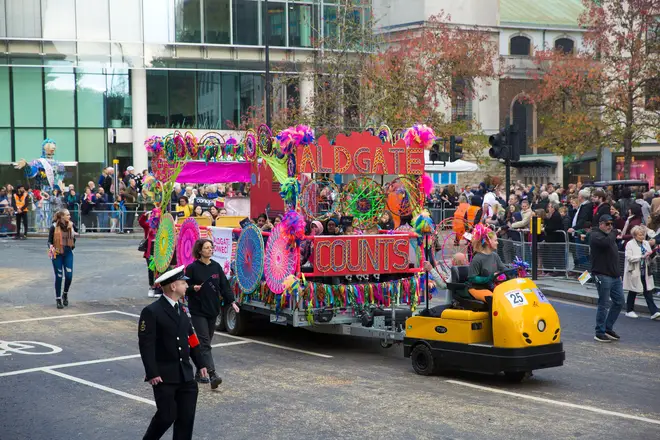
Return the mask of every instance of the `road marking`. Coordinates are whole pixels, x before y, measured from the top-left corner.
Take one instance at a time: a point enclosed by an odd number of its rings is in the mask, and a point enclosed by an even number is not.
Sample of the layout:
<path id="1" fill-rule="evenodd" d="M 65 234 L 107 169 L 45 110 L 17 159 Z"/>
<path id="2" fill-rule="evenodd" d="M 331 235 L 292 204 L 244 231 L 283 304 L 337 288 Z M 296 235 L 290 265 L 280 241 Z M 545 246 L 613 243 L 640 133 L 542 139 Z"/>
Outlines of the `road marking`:
<path id="1" fill-rule="evenodd" d="M 0 340 L 0 356 L 10 356 L 12 352 L 18 354 L 33 355 L 54 354 L 62 352 L 62 348 L 47 343 L 32 341 L 4 341 Z M 40 352 L 38 347 L 49 350 L 47 351 Z M 36 352 L 29 351 L 37 349 Z"/>
<path id="2" fill-rule="evenodd" d="M 73 376 L 57 371 L 45 368 L 40 371 L 50 374 L 67 379 L 72 381 L 114 394 L 134 400 L 140 402 L 156 406 L 155 401 L 131 394 L 112 388 L 92 382 Z"/>
<path id="3" fill-rule="evenodd" d="M 220 336 L 236 339 L 243 341 L 248 341 L 257 344 L 281 349 L 300 353 L 329 359 L 334 357 L 333 356 L 309 351 L 294 348 L 252 339 L 238 336 L 234 336 L 227 333 L 217 332 L 213 332 Z M 114 311 L 117 313 L 139 318 L 139 315 L 121 311 Z"/>
<path id="4" fill-rule="evenodd" d="M 333 356 L 299 349 L 280 345 L 261 341 L 253 339 L 236 336 L 231 335 L 227 333 L 217 332 L 217 331 L 213 333 L 221 336 L 240 340 L 241 341 L 246 341 L 257 344 L 281 349 L 300 353 L 324 358 L 328 359 L 333 358 Z"/>
<path id="5" fill-rule="evenodd" d="M 548 404 L 583 410 L 605 415 L 612 416 L 654 424 L 660 425 L 660 420 L 656 420 L 644 417 L 627 414 L 598 408 L 589 406 L 560 401 L 517 393 L 490 387 L 483 386 L 450 379 L 444 381 L 453 384 L 472 388 L 499 394 L 522 398 Z"/>
<path id="6" fill-rule="evenodd" d="M 54 370 L 64 368 L 112 362 L 131 359 L 140 358 L 140 354 L 132 354 L 134 355 L 129 355 L 110 358 L 83 361 L 47 366 L 12 371 L 0 373 L 0 377 L 12 376 L 17 375 L 41 371 L 46 368 Z M 214 344 L 211 346 L 215 348 L 227 346 L 239 345 L 251 343 L 251 341 L 233 341 L 235 342 L 230 342 Z"/>
<path id="7" fill-rule="evenodd" d="M 28 322 L 44 320 L 49 320 L 69 318 L 76 317 L 97 315 L 115 313 L 115 311 L 104 311 L 100 312 L 84 313 L 79 314 L 63 315 L 58 315 L 50 316 L 35 318 L 31 318 L 16 320 L 4 321 L 0 321 L 0 324 L 19 323 L 24 322 Z"/>
<path id="8" fill-rule="evenodd" d="M 127 316 L 139 318 L 140 316 L 140 315 L 127 312 L 116 310 L 111 311 L 118 314 L 121 314 Z"/>

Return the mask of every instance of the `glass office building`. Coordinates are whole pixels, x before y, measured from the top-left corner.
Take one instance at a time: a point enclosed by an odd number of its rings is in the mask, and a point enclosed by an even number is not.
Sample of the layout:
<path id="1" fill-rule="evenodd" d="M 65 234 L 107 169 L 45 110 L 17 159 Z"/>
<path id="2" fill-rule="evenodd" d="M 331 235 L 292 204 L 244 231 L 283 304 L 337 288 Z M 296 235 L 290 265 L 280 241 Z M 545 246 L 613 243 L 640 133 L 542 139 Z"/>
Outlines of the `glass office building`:
<path id="1" fill-rule="evenodd" d="M 367 0 L 269 1 L 267 8 L 263 0 L 0 0 L 0 183 L 17 182 L 22 177 L 10 164 L 22 158 L 29 160 L 40 157 L 42 140 L 47 137 L 57 141 L 56 158 L 67 164 L 67 181 L 80 185 L 96 178 L 102 167 L 119 158 L 121 168 L 132 164 L 140 170 L 147 167 L 147 156 L 142 145 L 145 138 L 154 134 L 164 135 L 176 129 L 193 131 L 199 136 L 205 132 L 227 130 L 237 125 L 248 109 L 262 106 L 264 99 L 264 48 L 266 13 L 270 19 L 271 70 L 299 81 L 297 76 L 309 61 L 317 41 L 336 34 L 335 20 L 340 9 L 347 6 L 355 9 L 356 20 L 366 21 L 372 12 Z M 304 104 L 310 85 L 299 84 L 276 92 L 276 108 L 291 97 Z"/>

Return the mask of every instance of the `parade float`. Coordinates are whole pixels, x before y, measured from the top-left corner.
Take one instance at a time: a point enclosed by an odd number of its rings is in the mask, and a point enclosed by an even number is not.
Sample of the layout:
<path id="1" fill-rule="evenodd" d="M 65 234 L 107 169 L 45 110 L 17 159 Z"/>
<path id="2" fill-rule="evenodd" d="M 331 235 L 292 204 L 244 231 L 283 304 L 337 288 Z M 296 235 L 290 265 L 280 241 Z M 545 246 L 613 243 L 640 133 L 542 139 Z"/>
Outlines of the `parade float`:
<path id="1" fill-rule="evenodd" d="M 224 307 L 218 326 L 232 335 L 243 334 L 256 314 L 268 316 L 271 322 L 323 333 L 378 338 L 384 347 L 403 341 L 405 355 L 411 357 L 415 372 L 427 375 L 448 368 L 506 374 L 519 380 L 535 369 L 563 365 L 564 356 L 557 313 L 534 283 L 523 276 L 525 262 L 502 276 L 491 296 L 480 300 L 470 296 L 465 267 L 451 268 L 449 251 L 464 250 L 470 256 L 471 224 L 435 226 L 423 206 L 432 184 L 424 172 L 424 153 L 435 141 L 433 130 L 420 124 L 394 134 L 386 126 L 348 135 L 340 134 L 332 142 L 324 136 L 317 139 L 310 127 L 299 125 L 273 135 L 266 125 L 245 133 L 241 141 L 210 133 L 198 141 L 192 134 L 175 133 L 165 138 L 151 138 L 145 143 L 152 156 L 153 187 L 161 214 L 154 247 L 155 271 L 164 272 L 176 257 L 177 264 L 190 264 L 192 244 L 203 235 L 212 238 L 229 255 L 224 266 L 241 310 Z M 266 167 L 276 177 L 285 211 L 281 222 L 268 232 L 260 229 L 247 217 L 228 236 L 216 241 L 214 228 L 200 226 L 190 217 L 178 225 L 165 209 L 175 182 L 253 182 Z M 448 287 L 454 297 L 452 303 L 431 308 L 429 304 L 435 289 L 423 267 L 426 260 L 433 260 L 433 243 L 443 242 L 442 262 L 453 271 Z M 344 235 L 312 234 L 308 225 L 331 220 L 353 231 Z M 395 228 L 381 231 L 377 223 L 385 211 L 390 212 Z"/>

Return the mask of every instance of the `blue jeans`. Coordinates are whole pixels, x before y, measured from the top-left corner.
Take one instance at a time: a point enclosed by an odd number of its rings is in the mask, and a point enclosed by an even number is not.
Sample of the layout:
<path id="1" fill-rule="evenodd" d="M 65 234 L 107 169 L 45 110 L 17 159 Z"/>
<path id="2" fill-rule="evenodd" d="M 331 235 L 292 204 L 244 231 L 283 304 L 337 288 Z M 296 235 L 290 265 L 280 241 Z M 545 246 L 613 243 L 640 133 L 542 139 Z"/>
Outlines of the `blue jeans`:
<path id="1" fill-rule="evenodd" d="M 64 292 L 67 294 L 72 281 L 73 269 L 73 252 L 71 248 L 67 246 L 64 249 L 64 254 L 58 254 L 52 261 L 52 263 L 55 275 L 55 286 L 56 298 L 61 298 L 62 291 L 61 290 L 62 279 L 64 278 Z"/>
<path id="2" fill-rule="evenodd" d="M 599 274 L 594 276 L 598 291 L 599 296 L 596 319 L 596 326 L 595 328 L 596 334 L 601 334 L 612 330 L 615 323 L 619 316 L 624 304 L 624 297 L 622 279 L 619 277 L 611 277 Z M 611 305 L 609 300 L 611 297 Z"/>

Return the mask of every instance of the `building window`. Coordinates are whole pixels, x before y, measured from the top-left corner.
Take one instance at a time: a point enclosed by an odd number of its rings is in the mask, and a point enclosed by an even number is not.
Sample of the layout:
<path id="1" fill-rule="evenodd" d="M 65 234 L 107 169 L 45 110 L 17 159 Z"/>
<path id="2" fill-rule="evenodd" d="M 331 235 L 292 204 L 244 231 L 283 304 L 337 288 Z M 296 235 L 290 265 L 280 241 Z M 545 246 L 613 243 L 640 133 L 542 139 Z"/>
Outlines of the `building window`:
<path id="1" fill-rule="evenodd" d="M 214 44 L 230 44 L 230 0 L 204 0 L 204 19 L 205 43 Z"/>
<path id="2" fill-rule="evenodd" d="M 170 128 L 181 129 L 188 129 L 196 127 L 196 87 L 195 80 L 196 72 L 192 71 L 169 71 L 168 89 L 169 101 L 169 124 Z"/>
<path id="3" fill-rule="evenodd" d="M 656 79 L 649 80 L 646 85 L 645 98 L 645 109 L 652 111 L 656 111 L 660 110 L 660 78 L 654 78 Z"/>
<path id="4" fill-rule="evenodd" d="M 521 154 L 533 154 L 532 146 L 534 139 L 534 122 L 533 124 L 534 112 L 533 105 L 528 103 L 522 102 L 516 97 L 512 109 L 512 124 L 517 126 L 518 132 L 518 137 Z"/>
<path id="5" fill-rule="evenodd" d="M 78 69 L 76 77 L 77 91 L 78 126 L 86 128 L 101 128 L 105 127 L 105 105 L 104 98 L 106 91 L 106 81 L 105 76 L 99 71 Z"/>
<path id="6" fill-rule="evenodd" d="M 317 24 L 318 18 L 318 6 L 309 4 L 289 4 L 289 46 L 298 47 L 312 47 L 313 41 L 318 38 L 315 32 L 318 28 Z"/>
<path id="7" fill-rule="evenodd" d="M 46 117 L 46 126 L 56 128 L 70 128 L 75 127 L 75 115 L 74 108 L 76 81 L 73 68 L 67 67 L 54 67 L 45 69 L 45 95 Z"/>
<path id="8" fill-rule="evenodd" d="M 452 121 L 470 121 L 473 119 L 472 106 L 472 92 L 471 81 L 464 79 L 454 79 L 452 86 Z"/>
<path id="9" fill-rule="evenodd" d="M 114 70 L 110 69 L 106 76 L 106 85 L 107 89 L 106 100 L 106 104 L 107 126 L 111 128 L 122 128 L 131 127 L 132 108 L 130 82 L 129 75 L 127 70 Z"/>
<path id="10" fill-rule="evenodd" d="M 0 69 L 0 127 L 10 127 L 10 117 L 11 113 L 10 104 L 10 90 L 9 71 L 9 67 L 2 66 Z"/>
<path id="11" fill-rule="evenodd" d="M 569 54 L 573 53 L 574 49 L 574 42 L 572 39 L 566 38 L 560 38 L 555 41 L 555 50 L 561 51 L 565 54 Z"/>
<path id="12" fill-rule="evenodd" d="M 200 0 L 175 0 L 175 41 L 185 43 L 201 43 L 201 9 Z"/>
<path id="13" fill-rule="evenodd" d="M 524 36 L 516 36 L 510 39 L 510 55 L 527 56 L 531 55 L 531 41 L 528 37 Z"/>
<path id="14" fill-rule="evenodd" d="M 241 117 L 245 116 L 261 109 L 264 104 L 264 77 L 260 74 L 240 73 L 240 105 Z"/>
<path id="15" fill-rule="evenodd" d="M 329 47 L 334 47 L 338 38 L 338 28 L 337 24 L 338 16 L 338 8 L 335 6 L 330 6 L 324 5 L 323 10 L 323 38 L 324 46 Z"/>
<path id="16" fill-rule="evenodd" d="M 33 67 L 13 67 L 12 85 L 13 93 L 13 105 L 14 123 L 16 127 L 43 127 L 43 92 L 42 69 Z M 17 142 L 17 145 L 22 145 Z"/>
<path id="17" fill-rule="evenodd" d="M 169 127 L 168 118 L 168 71 L 164 70 L 147 70 L 147 119 L 149 128 L 162 128 Z"/>
<path id="18" fill-rule="evenodd" d="M 239 73 L 222 73 L 221 95 L 222 125 L 222 129 L 228 129 L 231 127 L 236 127 L 239 122 Z"/>
<path id="19" fill-rule="evenodd" d="M 25 38 L 41 38 L 42 34 L 40 16 L 40 0 L 6 0 L 6 17 L 3 9 L 1 19 L 6 21 L 6 32 L 8 37 Z"/>
<path id="20" fill-rule="evenodd" d="M 41 2 L 41 17 L 43 29 L 43 39 L 66 39 L 75 40 L 76 36 L 76 23 L 75 0 L 49 0 Z"/>
<path id="21" fill-rule="evenodd" d="M 286 46 L 286 3 L 270 1 L 268 5 L 268 9 L 267 13 L 270 26 L 270 32 L 269 45 L 274 46 Z M 265 6 L 265 2 L 263 5 L 262 26 L 264 30 L 263 41 L 265 42 L 267 19 Z"/>
<path id="22" fill-rule="evenodd" d="M 197 128 L 204 129 L 222 129 L 221 110 L 221 72 L 199 71 L 197 75 Z"/>
<path id="23" fill-rule="evenodd" d="M 234 44 L 243 45 L 259 45 L 259 2 L 255 0 L 233 0 L 233 22 Z"/>
<path id="24" fill-rule="evenodd" d="M 108 41 L 110 32 L 109 13 L 109 9 L 108 0 L 76 0 L 76 14 L 75 18 L 77 33 L 76 37 L 78 40 L 101 41 Z"/>

